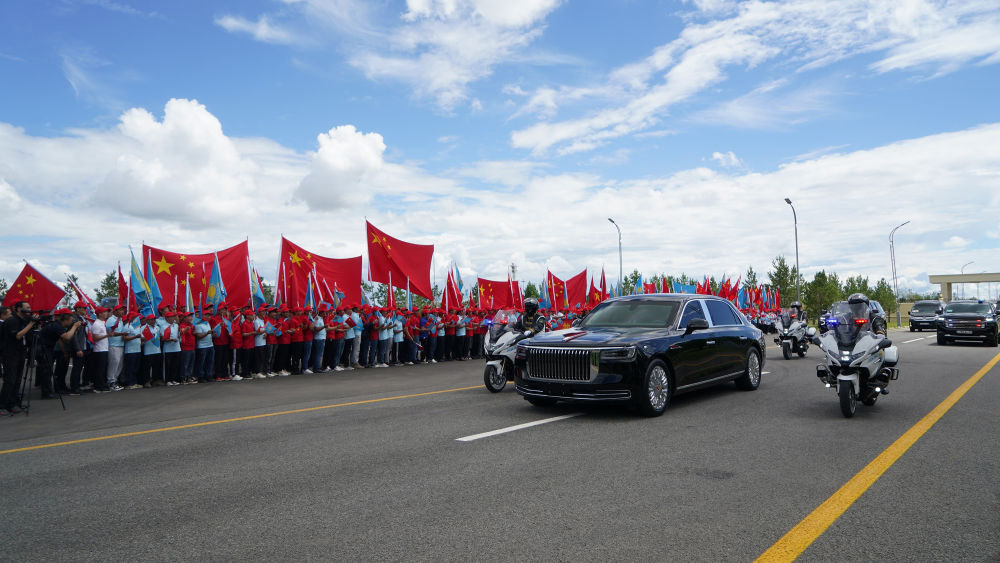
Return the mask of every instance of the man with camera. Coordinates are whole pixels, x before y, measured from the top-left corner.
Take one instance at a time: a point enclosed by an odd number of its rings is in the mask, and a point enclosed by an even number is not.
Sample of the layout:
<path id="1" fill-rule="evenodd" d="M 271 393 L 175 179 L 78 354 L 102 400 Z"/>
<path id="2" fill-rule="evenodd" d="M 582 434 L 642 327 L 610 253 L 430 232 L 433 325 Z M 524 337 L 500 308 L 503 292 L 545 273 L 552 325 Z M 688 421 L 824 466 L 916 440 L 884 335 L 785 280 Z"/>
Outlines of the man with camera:
<path id="1" fill-rule="evenodd" d="M 14 414 L 20 411 L 20 399 L 18 395 L 27 348 L 26 337 L 37 325 L 40 316 L 32 313 L 30 304 L 25 301 L 20 301 L 14 304 L 12 315 L 0 325 L 0 346 L 4 368 L 2 389 L 0 389 L 0 415 Z"/>
<path id="2" fill-rule="evenodd" d="M 41 399 L 51 399 L 57 397 L 54 391 L 52 374 L 55 353 L 60 342 L 66 347 L 75 337 L 77 331 L 83 323 L 76 319 L 68 309 L 54 310 L 54 320 L 43 325 L 40 330 L 38 344 L 36 350 L 36 378 L 41 389 Z M 61 348 L 57 351 L 62 354 Z"/>

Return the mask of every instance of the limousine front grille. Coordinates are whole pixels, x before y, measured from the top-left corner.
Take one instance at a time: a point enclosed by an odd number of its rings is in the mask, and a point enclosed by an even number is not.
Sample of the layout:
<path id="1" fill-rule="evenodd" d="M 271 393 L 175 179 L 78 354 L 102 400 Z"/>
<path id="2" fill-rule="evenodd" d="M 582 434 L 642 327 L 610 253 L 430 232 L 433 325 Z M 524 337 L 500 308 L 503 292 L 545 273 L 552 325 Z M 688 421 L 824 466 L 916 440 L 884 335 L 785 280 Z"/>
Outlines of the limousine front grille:
<path id="1" fill-rule="evenodd" d="M 590 381 L 592 375 L 591 364 L 591 357 L 592 351 L 585 349 L 551 348 L 537 348 L 527 348 L 527 377 L 534 379 L 573 381 Z"/>

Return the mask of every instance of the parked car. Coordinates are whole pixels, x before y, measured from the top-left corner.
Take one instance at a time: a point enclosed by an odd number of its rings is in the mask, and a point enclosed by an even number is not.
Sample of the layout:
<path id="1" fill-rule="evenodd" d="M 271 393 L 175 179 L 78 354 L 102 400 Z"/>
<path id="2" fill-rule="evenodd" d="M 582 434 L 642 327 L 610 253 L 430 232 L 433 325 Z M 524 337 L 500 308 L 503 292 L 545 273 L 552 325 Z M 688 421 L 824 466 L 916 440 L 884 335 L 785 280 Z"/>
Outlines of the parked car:
<path id="1" fill-rule="evenodd" d="M 909 330 L 912 332 L 917 330 L 922 331 L 925 329 L 936 329 L 938 316 L 943 313 L 945 306 L 944 301 L 934 300 L 923 300 L 915 302 L 909 313 Z"/>
<path id="2" fill-rule="evenodd" d="M 997 347 L 998 343 L 998 330 L 997 311 L 991 303 L 980 300 L 957 300 L 949 303 L 940 317 L 937 326 L 937 344 L 945 345 L 952 341 L 962 340 L 981 341 L 987 346 Z"/>
<path id="3" fill-rule="evenodd" d="M 680 294 L 656 294 L 614 298 L 601 303 L 576 327 L 537 335 L 519 344 L 515 359 L 515 390 L 534 405 L 551 405 L 558 401 L 623 403 L 635 405 L 644 415 L 655 416 L 662 414 L 675 394 L 735 380 L 738 389 L 753 390 L 759 386 L 766 348 L 763 334 L 726 300 L 712 296 Z"/>
<path id="4" fill-rule="evenodd" d="M 885 335 L 887 334 L 888 320 L 888 316 L 882 305 L 877 301 L 871 299 L 870 304 L 871 313 L 870 320 L 872 331 Z"/>

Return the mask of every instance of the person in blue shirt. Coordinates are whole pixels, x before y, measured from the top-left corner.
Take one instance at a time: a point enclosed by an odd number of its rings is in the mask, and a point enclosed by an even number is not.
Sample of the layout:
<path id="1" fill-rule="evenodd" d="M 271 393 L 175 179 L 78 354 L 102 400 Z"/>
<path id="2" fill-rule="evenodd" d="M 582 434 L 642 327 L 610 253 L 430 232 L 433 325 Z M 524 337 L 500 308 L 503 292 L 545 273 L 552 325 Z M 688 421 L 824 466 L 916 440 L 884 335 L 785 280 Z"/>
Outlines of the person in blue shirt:
<path id="1" fill-rule="evenodd" d="M 392 329 L 392 324 L 387 314 L 388 308 L 383 307 L 378 309 L 376 314 L 378 321 L 378 337 L 376 367 L 388 367 L 388 356 L 389 346 Z"/>
<path id="2" fill-rule="evenodd" d="M 125 323 L 124 316 L 126 307 L 123 303 L 113 307 L 113 313 L 105 322 L 107 328 L 109 351 L 108 359 L 107 376 L 108 386 L 113 390 L 117 390 L 121 389 L 119 382 L 121 378 L 122 368 L 122 364 L 124 356 L 123 326 Z"/>
<path id="3" fill-rule="evenodd" d="M 403 326 L 404 318 L 397 310 L 392 313 L 391 321 L 392 327 L 391 329 L 393 354 L 393 365 L 403 365 L 401 354 L 402 350 L 402 344 L 404 339 L 403 334 Z"/>
<path id="4" fill-rule="evenodd" d="M 350 318 L 354 325 L 353 329 L 353 342 L 351 346 L 351 359 L 350 363 L 351 367 L 358 369 L 362 368 L 359 362 L 360 356 L 361 345 L 363 338 L 363 331 L 362 329 L 363 323 L 359 307 L 355 305 L 352 309 Z"/>
<path id="5" fill-rule="evenodd" d="M 140 370 L 140 381 L 143 387 L 149 388 L 154 385 L 163 385 L 163 360 L 161 356 L 161 349 L 160 340 L 161 330 L 157 323 L 157 317 L 150 314 L 143 317 L 143 322 L 139 329 L 142 342 L 142 354 Z"/>
<path id="6" fill-rule="evenodd" d="M 122 337 L 124 344 L 124 349 L 122 375 L 122 384 L 125 389 L 136 389 L 143 387 L 137 383 L 137 377 L 139 373 L 140 360 L 142 356 L 142 340 L 140 332 L 141 324 L 140 315 L 133 311 L 125 317 L 120 329 L 123 333 Z"/>
<path id="7" fill-rule="evenodd" d="M 196 347 L 195 363 L 194 374 L 197 378 L 199 382 L 209 382 L 214 380 L 213 374 L 214 360 L 213 330 L 211 324 L 203 318 L 196 318 L 194 325 L 194 332 Z"/>
<path id="8" fill-rule="evenodd" d="M 165 314 L 166 326 L 161 331 L 160 336 L 162 345 L 164 377 L 168 386 L 179 385 L 183 383 L 183 376 L 180 369 L 180 354 L 181 350 L 180 341 L 180 327 L 177 321 L 175 312 L 168 310 Z"/>

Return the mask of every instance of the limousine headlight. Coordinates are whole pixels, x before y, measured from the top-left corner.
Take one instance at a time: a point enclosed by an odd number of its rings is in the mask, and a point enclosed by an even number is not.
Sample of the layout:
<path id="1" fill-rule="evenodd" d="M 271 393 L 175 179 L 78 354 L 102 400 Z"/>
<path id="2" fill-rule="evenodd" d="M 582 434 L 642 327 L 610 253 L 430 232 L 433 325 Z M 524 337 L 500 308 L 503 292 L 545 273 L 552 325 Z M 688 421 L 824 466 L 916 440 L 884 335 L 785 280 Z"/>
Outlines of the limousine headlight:
<path id="1" fill-rule="evenodd" d="M 602 350 L 601 355 L 601 360 L 626 361 L 633 360 L 636 355 L 636 347 L 632 346 L 628 346 L 626 347 Z"/>

